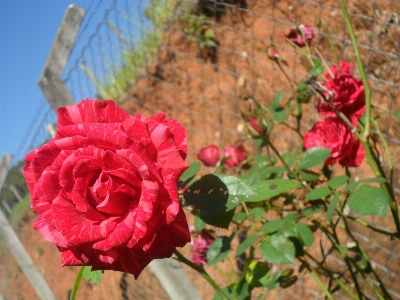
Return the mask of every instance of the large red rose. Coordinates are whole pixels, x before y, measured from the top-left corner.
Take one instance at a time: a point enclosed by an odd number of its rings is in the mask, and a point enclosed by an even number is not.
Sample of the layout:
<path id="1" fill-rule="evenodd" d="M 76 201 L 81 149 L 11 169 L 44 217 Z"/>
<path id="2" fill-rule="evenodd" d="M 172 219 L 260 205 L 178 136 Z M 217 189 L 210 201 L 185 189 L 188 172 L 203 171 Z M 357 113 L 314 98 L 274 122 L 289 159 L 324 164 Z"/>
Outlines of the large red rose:
<path id="1" fill-rule="evenodd" d="M 132 116 L 119 107 L 112 101 L 86 100 L 77 105 L 58 109 L 58 128 L 54 139 L 28 154 L 25 159 L 26 165 L 23 170 L 31 196 L 31 207 L 39 216 L 34 226 L 47 240 L 57 245 L 62 257 L 62 266 L 71 265 L 90 265 L 95 270 L 108 269 L 132 273 L 136 278 L 147 264 L 153 259 L 170 257 L 176 247 L 182 247 L 191 240 L 185 215 L 179 203 L 176 182 L 187 166 L 184 161 L 187 151 L 186 136 L 185 129 L 175 120 L 171 119 L 167 121 L 163 112 L 148 119 L 140 115 Z"/>
<path id="2" fill-rule="evenodd" d="M 355 78 L 352 74 L 348 73 L 351 69 L 352 65 L 341 63 L 341 73 L 338 72 L 337 67 L 331 67 L 332 72 L 335 77 L 333 78 L 325 72 L 329 80 L 323 84 L 332 94 L 331 102 L 344 114 L 349 117 L 354 117 L 359 118 L 365 111 L 365 93 L 362 81 Z M 320 99 L 318 99 L 317 106 L 318 111 L 321 115 L 332 116 L 336 116 L 336 114 L 329 105 Z M 327 93 L 325 97 L 331 97 Z"/>
<path id="3" fill-rule="evenodd" d="M 312 129 L 305 134 L 304 139 L 304 149 L 307 150 L 314 147 L 325 147 L 331 149 L 331 155 L 325 162 L 325 164 L 333 164 L 337 162 L 346 167 L 351 167 L 360 165 L 365 156 L 365 151 L 361 143 L 355 137 L 353 133 L 351 133 L 350 128 L 338 117 L 328 117 L 315 124 Z M 352 118 L 353 123 L 357 120 Z"/>

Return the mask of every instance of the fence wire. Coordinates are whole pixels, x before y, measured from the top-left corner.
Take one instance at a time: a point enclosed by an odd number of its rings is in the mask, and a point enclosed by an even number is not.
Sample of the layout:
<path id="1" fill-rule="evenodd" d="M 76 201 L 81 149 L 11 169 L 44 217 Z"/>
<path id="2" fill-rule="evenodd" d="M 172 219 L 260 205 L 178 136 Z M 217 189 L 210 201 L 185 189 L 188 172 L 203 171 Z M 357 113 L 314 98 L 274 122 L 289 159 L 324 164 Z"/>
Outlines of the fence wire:
<path id="1" fill-rule="evenodd" d="M 220 1 L 206 0 L 131 1 L 125 0 L 106 1 L 92 0 L 89 6 L 71 59 L 68 63 L 63 79 L 77 101 L 87 98 L 113 99 L 129 112 L 149 115 L 162 111 L 180 121 L 188 130 L 189 160 L 194 160 L 197 150 L 212 143 L 222 146 L 245 138 L 246 134 L 240 112 L 246 110 L 251 99 L 267 105 L 278 91 L 287 91 L 285 97 L 289 96 L 290 87 L 276 66 L 263 53 L 273 36 L 278 51 L 290 64 L 285 70 L 291 79 L 298 82 L 307 74 L 307 61 L 285 41 L 281 33 L 299 24 L 312 25 L 317 35 L 311 46 L 319 49 L 328 64 L 335 64 L 335 55 L 331 47 L 332 42 L 341 59 L 355 63 L 356 60 L 338 1 L 289 0 L 285 1 L 257 0 Z M 399 199 L 400 187 L 400 148 L 399 123 L 395 121 L 393 112 L 400 109 L 400 53 L 400 1 L 378 0 L 369 1 L 349 0 L 347 4 L 371 87 L 373 91 L 372 102 L 380 115 L 379 126 L 389 146 L 393 161 L 396 194 Z M 356 223 L 352 223 L 352 233 L 366 250 L 393 299 L 400 299 L 400 246 L 397 239 L 382 239 L 372 231 Z M 292 287 L 269 294 L 272 299 L 323 299 L 323 294 L 310 275 L 302 274 Z M 55 123 L 54 115 L 42 109 L 43 117 L 32 125 L 42 128 L 27 134 L 16 160 L 48 138 L 42 125 Z M 283 129 L 273 137 L 283 152 L 295 149 L 303 142 Z M 303 131 L 307 131 L 318 118 L 312 105 L 305 108 Z M 199 282 L 195 274 L 186 270 L 206 300 L 214 293 L 205 283 Z M 393 230 L 390 220 L 376 217 L 362 217 L 378 228 Z M 327 264 L 339 269 L 346 269 L 337 252 L 328 257 Z M 126 277 L 120 277 L 121 299 L 135 299 L 126 295 L 129 288 Z M 322 234 L 317 237 L 313 252 L 320 259 L 318 242 L 329 248 L 329 242 Z M 353 175 L 361 179 L 371 176 L 367 168 L 363 167 Z M 364 284 L 363 289 L 370 292 L 369 299 L 376 299 L 370 286 Z M 334 296 L 341 299 L 349 299 L 338 291 Z M 351 240 L 343 233 L 343 245 Z M 371 275 L 369 279 L 372 285 L 379 285 Z M 225 280 L 217 278 L 221 285 Z M 143 299 L 151 296 L 142 294 Z"/>

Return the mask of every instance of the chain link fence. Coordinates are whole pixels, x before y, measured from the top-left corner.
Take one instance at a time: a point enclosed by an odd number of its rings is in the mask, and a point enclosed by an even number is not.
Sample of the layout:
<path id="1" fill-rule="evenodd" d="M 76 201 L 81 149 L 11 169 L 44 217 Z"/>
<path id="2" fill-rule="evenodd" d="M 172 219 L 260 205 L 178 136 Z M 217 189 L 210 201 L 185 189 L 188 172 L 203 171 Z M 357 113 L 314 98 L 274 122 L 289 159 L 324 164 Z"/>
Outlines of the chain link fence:
<path id="1" fill-rule="evenodd" d="M 290 65 L 284 69 L 291 79 L 298 82 L 307 74 L 308 63 L 298 52 L 285 42 L 282 32 L 300 24 L 312 25 L 317 33 L 311 48 L 317 48 L 329 65 L 335 63 L 335 53 L 332 49 L 332 43 L 340 58 L 355 64 L 355 58 L 338 1 L 282 0 L 227 0 L 223 1 L 203 0 L 143 0 L 133 1 L 123 0 L 107 1 L 93 0 L 89 5 L 72 54 L 63 76 L 63 80 L 77 102 L 86 98 L 113 99 L 129 112 L 148 116 L 161 111 L 178 120 L 188 129 L 189 161 L 194 161 L 198 149 L 210 144 L 227 145 L 245 139 L 247 134 L 240 113 L 247 110 L 252 99 L 267 106 L 278 91 L 290 91 L 290 86 L 278 68 L 265 55 L 265 47 L 273 36 L 278 51 Z M 400 109 L 400 53 L 400 0 L 348 0 L 347 4 L 373 93 L 373 105 L 380 114 L 379 127 L 387 142 L 392 155 L 397 198 L 400 191 L 400 148 L 399 123 L 394 120 L 393 112 Z M 351 232 L 360 242 L 374 262 L 375 267 L 393 299 L 400 299 L 400 246 L 397 239 L 382 239 L 374 232 L 354 222 Z M 44 106 L 38 110 L 44 116 L 34 120 L 30 128 L 41 128 L 29 131 L 14 159 L 18 161 L 30 150 L 49 138 L 48 124 L 56 123 L 54 114 Z M 273 291 L 268 295 L 272 299 L 323 299 L 323 294 L 310 275 L 300 274 L 296 283 L 284 290 Z M 283 153 L 294 149 L 303 142 L 283 128 L 278 130 L 273 138 Z M 205 299 L 212 299 L 213 290 L 190 270 L 185 269 Z M 304 108 L 303 133 L 318 120 L 313 105 Z M 321 234 L 317 234 L 313 252 L 317 259 L 321 258 L 321 248 L 329 252 L 329 241 Z M 128 282 L 124 275 L 120 279 L 123 300 L 151 296 L 126 294 L 135 282 Z M 325 263 L 334 269 L 346 270 L 339 254 L 332 251 Z M 391 220 L 376 217 L 364 218 L 378 228 L 394 230 Z M 352 174 L 360 179 L 371 177 L 369 169 L 364 165 Z M 226 283 L 214 270 L 210 272 L 222 286 Z M 370 276 L 371 285 L 361 286 L 368 291 L 378 283 Z M 344 232 L 341 239 L 344 246 L 350 240 Z M 339 291 L 334 294 L 339 299 L 349 299 Z M 244 144 L 250 151 L 253 146 L 249 141 Z M 376 299 L 371 290 L 370 299 Z M 316 59 L 319 53 L 313 51 Z M 337 167 L 334 172 L 341 172 Z"/>

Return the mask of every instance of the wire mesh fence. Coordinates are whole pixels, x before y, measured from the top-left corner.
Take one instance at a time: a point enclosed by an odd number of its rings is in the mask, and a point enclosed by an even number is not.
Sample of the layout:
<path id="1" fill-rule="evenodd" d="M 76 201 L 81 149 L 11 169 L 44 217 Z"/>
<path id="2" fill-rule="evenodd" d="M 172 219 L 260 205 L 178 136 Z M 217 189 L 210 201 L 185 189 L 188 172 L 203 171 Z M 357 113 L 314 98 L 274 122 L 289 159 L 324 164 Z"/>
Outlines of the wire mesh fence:
<path id="1" fill-rule="evenodd" d="M 354 63 L 356 60 L 338 1 L 289 0 L 285 1 L 255 0 L 222 1 L 204 0 L 130 1 L 119 0 L 108 2 L 94 0 L 90 4 L 70 60 L 62 78 L 77 101 L 87 98 L 113 99 L 129 112 L 151 115 L 161 111 L 178 120 L 188 129 L 189 161 L 194 160 L 198 149 L 210 144 L 227 145 L 246 138 L 245 127 L 240 115 L 252 100 L 267 105 L 278 91 L 288 91 L 284 97 L 289 97 L 291 87 L 277 67 L 265 56 L 265 47 L 273 36 L 278 51 L 290 65 L 284 68 L 289 77 L 297 82 L 307 74 L 308 63 L 299 52 L 285 42 L 282 32 L 300 24 L 312 25 L 317 35 L 312 44 L 329 64 L 334 64 L 336 58 L 331 43 L 341 59 Z M 400 53 L 400 1 L 376 0 L 371 1 L 349 0 L 347 4 L 373 95 L 373 105 L 380 114 L 379 127 L 387 142 L 393 159 L 395 188 L 399 199 L 400 181 L 399 123 L 394 120 L 393 112 L 400 109 Z M 376 233 L 356 223 L 352 223 L 352 234 L 358 239 L 374 262 L 374 266 L 394 299 L 400 299 L 400 267 L 399 242 L 395 239 L 382 240 Z M 287 289 L 269 293 L 270 299 L 323 299 L 323 294 L 310 275 L 300 274 L 296 283 Z M 302 144 L 301 139 L 280 128 L 273 138 L 280 146 L 282 152 L 292 150 Z M 46 133 L 37 131 L 20 146 L 21 154 L 16 155 L 16 159 L 26 154 L 28 148 L 47 138 Z M 322 234 L 317 234 L 313 253 L 317 259 L 321 258 L 321 247 L 329 252 L 329 240 Z M 192 272 L 187 271 L 205 299 L 210 299 L 214 292 Z M 311 104 L 304 112 L 303 133 L 318 119 Z M 339 253 L 333 251 L 326 262 L 331 268 L 346 270 Z M 376 227 L 392 231 L 390 220 L 376 217 L 364 218 Z M 371 292 L 369 298 L 375 299 L 371 287 L 379 285 L 371 275 L 362 288 Z M 358 172 L 352 171 L 359 179 L 368 178 L 371 174 L 366 166 L 362 165 Z M 43 129 L 43 124 L 54 124 L 56 118 L 48 112 L 38 124 Z M 348 233 L 340 237 L 344 246 L 349 242 Z M 337 290 L 335 298 L 349 299 Z M 128 290 L 128 286 L 121 277 L 122 290 Z M 253 148 L 251 143 L 245 142 L 246 148 Z M 218 278 L 220 285 L 224 284 L 224 278 Z M 123 294 L 123 299 L 135 299 L 130 297 Z"/>

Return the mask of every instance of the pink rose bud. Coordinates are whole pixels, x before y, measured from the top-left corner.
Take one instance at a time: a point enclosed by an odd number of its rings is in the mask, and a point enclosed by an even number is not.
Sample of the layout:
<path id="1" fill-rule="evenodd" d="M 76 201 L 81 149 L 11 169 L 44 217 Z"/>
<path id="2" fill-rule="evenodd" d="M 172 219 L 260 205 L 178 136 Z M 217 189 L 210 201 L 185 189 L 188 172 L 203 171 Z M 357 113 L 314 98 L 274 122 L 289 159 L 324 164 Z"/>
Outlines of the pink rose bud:
<path id="1" fill-rule="evenodd" d="M 256 118 L 252 116 L 248 116 L 247 119 L 246 126 L 250 134 L 253 138 L 259 138 L 266 134 L 266 129 L 267 129 L 265 125 L 261 123 L 261 127 L 259 123 L 263 121 L 260 121 Z"/>
<path id="2" fill-rule="evenodd" d="M 212 167 L 216 166 L 222 155 L 221 150 L 215 145 L 210 145 L 210 146 L 203 148 L 200 149 L 197 155 L 197 157 L 205 166 L 209 166 Z"/>
<path id="3" fill-rule="evenodd" d="M 313 27 L 302 24 L 301 24 L 297 27 L 295 27 L 286 32 L 281 33 L 291 41 L 295 44 L 300 47 L 304 47 L 305 43 L 310 44 L 312 40 L 315 36 L 312 28 Z M 302 36 L 301 31 L 302 31 L 304 35 L 305 41 L 304 40 Z"/>
<path id="4" fill-rule="evenodd" d="M 281 57 L 280 56 L 275 48 L 271 46 L 267 46 L 267 48 L 266 53 L 269 59 L 277 61 L 275 60 L 277 60 Z"/>
<path id="5" fill-rule="evenodd" d="M 236 146 L 230 145 L 232 146 L 226 146 L 224 156 L 225 158 L 224 163 L 230 167 L 235 167 L 240 165 L 247 157 L 247 153 L 243 145 Z"/>

